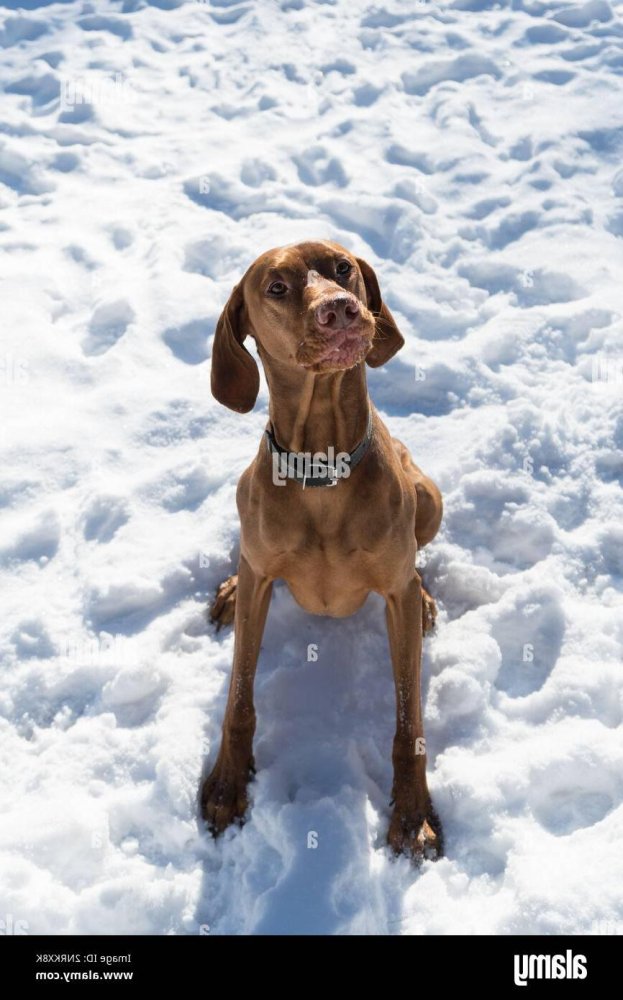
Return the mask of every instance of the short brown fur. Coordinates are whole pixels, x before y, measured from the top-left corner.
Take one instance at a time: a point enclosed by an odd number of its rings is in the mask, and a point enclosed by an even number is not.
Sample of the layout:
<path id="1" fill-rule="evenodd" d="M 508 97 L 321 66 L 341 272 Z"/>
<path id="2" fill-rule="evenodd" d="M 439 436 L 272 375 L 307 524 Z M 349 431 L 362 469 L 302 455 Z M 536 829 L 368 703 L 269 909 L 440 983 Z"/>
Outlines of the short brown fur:
<path id="1" fill-rule="evenodd" d="M 290 479 L 282 487 L 273 483 L 272 462 L 264 440 L 238 485 L 237 502 L 241 525 L 241 554 L 238 574 L 220 586 L 211 617 L 220 624 L 235 620 L 234 662 L 219 755 L 201 790 L 202 813 L 215 835 L 244 817 L 247 807 L 247 783 L 254 769 L 252 742 L 255 728 L 253 682 L 274 579 L 284 579 L 298 604 L 312 614 L 344 617 L 358 611 L 371 591 L 383 595 L 396 692 L 396 730 L 393 748 L 393 810 L 387 839 L 394 851 L 417 859 L 442 854 L 442 831 L 428 792 L 420 689 L 422 633 L 435 622 L 434 603 L 423 589 L 415 566 L 416 550 L 430 542 L 439 530 L 443 505 L 438 488 L 413 462 L 404 444 L 392 438 L 369 399 L 364 365 L 384 365 L 405 342 L 385 305 L 372 267 L 336 243 L 310 242 L 266 252 L 251 266 L 233 292 L 217 325 L 212 356 L 212 390 L 218 401 L 241 413 L 252 409 L 260 385 L 256 364 L 242 343 L 247 335 L 255 339 L 270 391 L 269 420 L 278 444 L 294 452 L 351 451 L 364 436 L 370 409 L 373 421 L 372 445 L 359 466 L 332 488 L 305 488 Z M 317 319 L 336 304 L 351 303 L 355 316 L 348 367 L 321 359 L 336 334 Z M 346 261 L 351 266 L 348 275 L 338 273 Z M 276 297 L 281 284 L 288 290 Z"/>

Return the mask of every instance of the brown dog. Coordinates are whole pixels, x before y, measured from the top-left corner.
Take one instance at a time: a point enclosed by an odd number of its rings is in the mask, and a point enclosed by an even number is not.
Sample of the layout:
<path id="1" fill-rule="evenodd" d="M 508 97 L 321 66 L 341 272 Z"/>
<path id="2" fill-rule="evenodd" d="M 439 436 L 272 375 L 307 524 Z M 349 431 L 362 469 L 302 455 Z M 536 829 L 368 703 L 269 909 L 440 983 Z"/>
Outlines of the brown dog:
<path id="1" fill-rule="evenodd" d="M 254 769 L 252 744 L 256 720 L 253 697 L 254 676 L 274 579 L 284 579 L 297 602 L 309 613 L 340 617 L 354 614 L 372 591 L 383 595 L 396 690 L 396 730 L 393 747 L 393 813 L 387 837 L 392 848 L 418 859 L 442 854 L 442 833 L 427 787 L 420 688 L 422 630 L 434 622 L 434 603 L 423 590 L 415 565 L 416 551 L 436 535 L 443 515 L 439 488 L 416 467 L 404 445 L 392 437 L 369 401 L 364 363 L 376 367 L 387 362 L 405 343 L 390 312 L 383 303 L 374 269 L 334 242 L 310 242 L 270 251 L 259 257 L 232 292 L 217 325 L 212 354 L 212 392 L 219 402 L 240 413 L 251 411 L 259 389 L 259 374 L 255 361 L 242 344 L 246 336 L 254 337 L 270 389 L 269 426 L 255 459 L 239 480 L 237 502 L 241 523 L 241 551 L 238 575 L 220 586 L 211 617 L 222 624 L 236 615 L 234 661 L 219 756 L 201 791 L 202 813 L 215 835 L 244 816 L 247 806 L 247 784 Z M 330 448 L 344 456 L 340 465 L 326 456 Z"/>

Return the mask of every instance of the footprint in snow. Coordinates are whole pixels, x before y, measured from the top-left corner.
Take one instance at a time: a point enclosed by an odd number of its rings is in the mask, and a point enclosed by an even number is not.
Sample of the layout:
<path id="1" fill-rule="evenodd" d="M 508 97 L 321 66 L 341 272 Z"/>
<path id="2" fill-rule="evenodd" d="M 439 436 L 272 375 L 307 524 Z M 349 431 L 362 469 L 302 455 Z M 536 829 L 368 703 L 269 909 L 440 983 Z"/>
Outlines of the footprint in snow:
<path id="1" fill-rule="evenodd" d="M 270 164 L 258 159 L 246 159 L 242 165 L 240 173 L 240 179 L 246 185 L 255 188 L 260 187 L 266 181 L 273 181 L 277 179 L 277 175 L 274 169 Z"/>
<path id="2" fill-rule="evenodd" d="M 28 619 L 18 623 L 11 636 L 11 641 L 17 656 L 21 661 L 29 659 L 46 659 L 52 657 L 56 652 L 54 645 L 43 623 L 37 619 Z"/>
<path id="3" fill-rule="evenodd" d="M 534 73 L 534 79 L 557 86 L 563 86 L 575 78 L 576 74 L 570 70 L 548 69 Z"/>
<path id="4" fill-rule="evenodd" d="M 71 244 L 65 247 L 63 251 L 65 255 L 76 263 L 84 267 L 90 271 L 95 269 L 100 265 L 90 255 L 88 251 L 82 246 L 75 244 Z"/>
<path id="5" fill-rule="evenodd" d="M 84 516 L 83 529 L 84 538 L 88 541 L 96 541 L 102 543 L 110 541 L 119 529 L 128 521 L 129 517 L 125 504 L 120 498 L 102 495 L 94 499 L 90 504 Z"/>
<path id="6" fill-rule="evenodd" d="M 576 28 L 589 27 L 595 22 L 607 22 L 612 20 L 614 16 L 611 6 L 606 0 L 589 0 L 589 2 L 579 5 L 575 4 L 566 6 L 561 10 L 551 15 L 553 20 L 568 27 Z"/>
<path id="7" fill-rule="evenodd" d="M 293 157 L 301 181 L 306 184 L 315 187 L 332 182 L 343 188 L 349 180 L 340 161 L 336 157 L 331 157 L 323 146 L 314 146 L 305 150 L 300 154 Z"/>
<path id="8" fill-rule="evenodd" d="M 38 164 L 33 162 L 14 150 L 11 146 L 2 144 L 0 146 L 0 183 L 12 189 L 19 194 L 32 195 L 44 194 L 54 190 L 55 186 L 48 178 Z"/>
<path id="9" fill-rule="evenodd" d="M 530 270 L 516 268 L 511 265 L 486 258 L 460 265 L 458 269 L 460 275 L 468 280 L 472 287 L 485 289 L 491 296 L 503 292 L 513 292 L 519 305 L 523 306 L 542 305 L 557 302 L 567 302 L 583 297 L 586 293 L 570 276 L 562 273 L 540 269 Z"/>
<path id="10" fill-rule="evenodd" d="M 45 107 L 60 96 L 60 85 L 55 75 L 50 73 L 37 74 L 32 74 L 8 84 L 4 88 L 6 92 L 30 97 L 33 110 Z"/>
<path id="11" fill-rule="evenodd" d="M 112 17 L 97 15 L 87 15 L 77 20 L 78 25 L 84 32 L 106 31 L 120 38 L 124 41 L 131 38 L 133 34 L 132 28 L 128 21 Z"/>
<path id="12" fill-rule="evenodd" d="M 217 24 L 226 25 L 233 24 L 237 22 L 253 9 L 250 5 L 236 5 L 221 1 L 214 5 L 225 9 L 218 10 L 210 9 L 210 15 Z M 239 1 L 235 0 L 235 4 Z"/>
<path id="13" fill-rule="evenodd" d="M 44 566 L 57 552 L 60 540 L 60 526 L 58 518 L 55 512 L 49 511 L 41 515 L 35 523 L 15 539 L 13 543 L 4 548 L 0 553 L 2 557 L 10 561 L 35 561 Z"/>
<path id="14" fill-rule="evenodd" d="M 115 226 L 111 232 L 111 239 L 116 250 L 121 251 L 127 249 L 134 241 L 134 236 L 130 230 L 122 226 Z"/>
<path id="15" fill-rule="evenodd" d="M 530 804 L 534 816 L 545 829 L 557 836 L 564 836 L 600 822 L 612 809 L 615 803 L 612 784 L 614 776 L 605 761 L 570 758 L 563 761 L 554 761 L 544 768 L 533 773 L 531 781 Z"/>
<path id="16" fill-rule="evenodd" d="M 4 48 L 8 48 L 18 44 L 23 41 L 32 41 L 40 37 L 49 30 L 48 26 L 38 19 L 19 16 L 7 18 L 0 33 L 0 47 Z M 20 2 L 19 7 L 27 7 L 26 3 Z"/>
<path id="17" fill-rule="evenodd" d="M 320 67 L 323 74 L 327 74 L 334 72 L 343 75 L 352 75 L 356 73 L 356 66 L 347 60 L 338 58 L 332 62 L 325 64 Z"/>
<path id="18" fill-rule="evenodd" d="M 191 273 L 196 273 L 216 280 L 243 270 L 246 252 L 246 248 L 230 239 L 217 234 L 211 234 L 209 237 L 186 245 L 183 269 Z"/>
<path id="19" fill-rule="evenodd" d="M 556 24 L 550 24 L 532 26 L 527 29 L 524 36 L 526 40 L 530 45 L 537 44 L 556 44 L 568 40 L 570 36 L 568 32 Z"/>
<path id="20" fill-rule="evenodd" d="M 129 324 L 135 319 L 135 314 L 132 308 L 126 300 L 122 299 L 100 306 L 94 312 L 89 325 L 88 333 L 81 344 L 85 356 L 97 356 L 105 353 L 113 347 L 125 333 Z"/>
<path id="21" fill-rule="evenodd" d="M 507 208 L 511 203 L 510 197 L 504 196 L 497 196 L 481 200 L 475 203 L 467 210 L 466 214 L 468 218 L 480 221 L 487 217 L 498 208 Z"/>
<path id="22" fill-rule="evenodd" d="M 353 95 L 355 104 L 360 107 L 369 107 L 374 104 L 382 92 L 382 88 L 377 87 L 370 83 L 366 83 L 355 89 Z"/>
<path id="23" fill-rule="evenodd" d="M 176 512 L 182 510 L 196 510 L 204 502 L 214 485 L 214 480 L 209 471 L 202 463 L 192 463 L 170 471 L 156 481 L 144 487 L 143 494 L 147 502 L 157 502 L 170 512 Z"/>
<path id="24" fill-rule="evenodd" d="M 422 185 L 409 179 L 406 179 L 397 183 L 392 192 L 393 196 L 412 203 L 417 206 L 420 210 L 426 214 L 433 214 L 437 211 L 438 205 L 435 199 L 426 191 Z"/>
<path id="25" fill-rule="evenodd" d="M 496 689 L 504 691 L 511 698 L 524 697 L 542 688 L 556 664 L 561 650 L 565 629 L 565 620 L 560 595 L 553 590 L 542 588 L 530 592 L 516 602 L 515 606 L 502 613 L 491 625 L 491 634 L 499 646 L 502 658 L 500 667 L 495 682 Z"/>
<path id="26" fill-rule="evenodd" d="M 211 325 L 207 320 L 195 320 L 181 326 L 167 329 L 163 334 L 163 340 L 178 360 L 190 365 L 199 365 L 208 358 L 207 342 L 207 332 Z"/>
<path id="27" fill-rule="evenodd" d="M 402 73 L 402 81 L 405 92 L 412 95 L 423 96 L 437 84 L 447 81 L 462 82 L 469 79 L 484 75 L 499 79 L 501 75 L 499 68 L 492 60 L 487 57 L 471 52 L 459 56 L 454 59 L 445 61 L 432 61 L 425 64 L 414 73 L 406 72 Z"/>
<path id="28" fill-rule="evenodd" d="M 56 170 L 63 173 L 67 173 L 72 171 L 78 167 L 80 163 L 80 159 L 74 154 L 70 152 L 63 152 L 56 155 L 51 162 L 51 167 Z"/>
<path id="29" fill-rule="evenodd" d="M 392 143 L 386 150 L 385 157 L 388 163 L 404 166 L 414 167 L 421 172 L 430 175 L 434 173 L 436 168 L 427 153 L 407 148 L 399 143 Z"/>

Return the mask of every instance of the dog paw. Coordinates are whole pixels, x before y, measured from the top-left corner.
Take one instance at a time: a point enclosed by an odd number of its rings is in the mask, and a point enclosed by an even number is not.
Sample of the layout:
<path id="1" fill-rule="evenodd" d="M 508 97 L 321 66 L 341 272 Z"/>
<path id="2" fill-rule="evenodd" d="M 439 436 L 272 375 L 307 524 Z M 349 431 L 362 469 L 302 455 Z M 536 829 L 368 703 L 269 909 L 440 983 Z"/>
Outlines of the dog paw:
<path id="1" fill-rule="evenodd" d="M 254 768 L 252 760 L 247 767 L 242 769 L 235 769 L 218 761 L 211 773 L 204 782 L 201 791 L 201 813 L 211 833 L 217 838 L 226 828 L 234 823 L 242 824 L 248 806 L 247 785 Z"/>
<path id="2" fill-rule="evenodd" d="M 423 634 L 425 635 L 431 632 L 435 629 L 437 616 L 437 610 L 435 601 L 426 590 L 422 587 L 422 626 Z"/>
<path id="3" fill-rule="evenodd" d="M 388 833 L 388 844 L 396 855 L 405 855 L 409 857 L 419 865 L 424 860 L 438 860 L 443 854 L 443 836 L 440 822 L 431 806 L 425 811 L 421 810 L 407 811 L 396 806 L 393 813 Z"/>
<path id="4" fill-rule="evenodd" d="M 237 575 L 233 575 L 223 582 L 218 588 L 215 599 L 210 608 L 209 613 L 210 620 L 217 625 L 217 631 L 222 627 L 230 624 L 234 621 L 237 587 L 238 579 Z"/>

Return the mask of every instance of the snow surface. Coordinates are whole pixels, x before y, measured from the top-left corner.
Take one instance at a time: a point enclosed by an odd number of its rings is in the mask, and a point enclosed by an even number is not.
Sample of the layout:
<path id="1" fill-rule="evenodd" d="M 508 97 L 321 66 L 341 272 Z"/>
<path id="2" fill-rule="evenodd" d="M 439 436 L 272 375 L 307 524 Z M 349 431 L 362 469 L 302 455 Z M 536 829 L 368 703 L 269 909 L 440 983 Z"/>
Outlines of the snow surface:
<path id="1" fill-rule="evenodd" d="M 0 738 L 2 795 L 0 914 L 34 933 L 549 933 L 623 930 L 622 521 L 623 2 L 546 0 L 191 2 L 0 2 L 3 94 L 0 119 L 2 474 L 0 485 L 2 571 Z M 266 417 L 265 388 L 253 413 L 243 418 L 218 407 L 209 394 L 209 338 L 231 287 L 256 254 L 271 246 L 317 236 L 340 240 L 373 263 L 408 344 L 385 369 L 369 374 L 372 394 L 390 426 L 444 490 L 444 530 L 424 557 L 424 574 L 440 608 L 439 632 L 425 643 L 426 717 L 432 793 L 445 826 L 447 857 L 418 871 L 386 850 L 394 706 L 382 601 L 373 596 L 359 615 L 342 622 L 308 617 L 280 585 L 273 598 L 258 675 L 257 774 L 249 823 L 215 843 L 198 827 L 196 797 L 202 770 L 215 758 L 234 639 L 205 625 L 205 603 L 237 561 L 236 480 L 254 454 Z M 307 662 L 307 643 L 318 644 L 318 662 Z"/>

